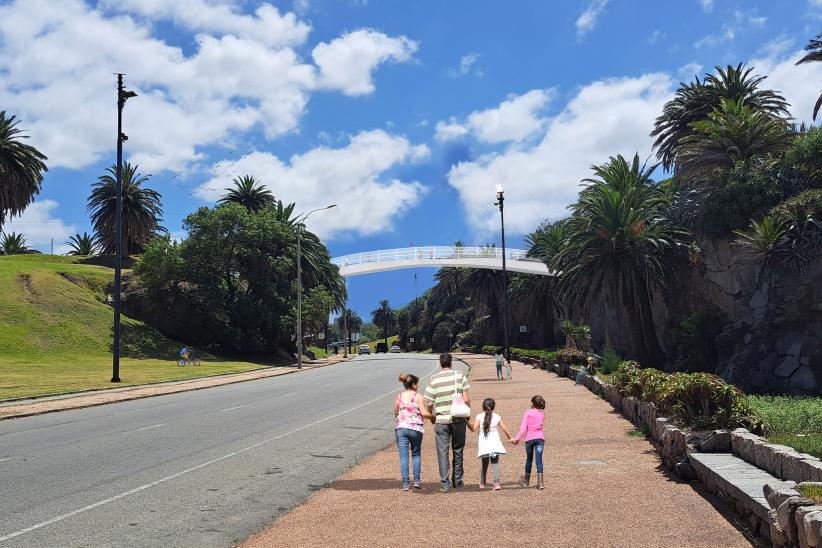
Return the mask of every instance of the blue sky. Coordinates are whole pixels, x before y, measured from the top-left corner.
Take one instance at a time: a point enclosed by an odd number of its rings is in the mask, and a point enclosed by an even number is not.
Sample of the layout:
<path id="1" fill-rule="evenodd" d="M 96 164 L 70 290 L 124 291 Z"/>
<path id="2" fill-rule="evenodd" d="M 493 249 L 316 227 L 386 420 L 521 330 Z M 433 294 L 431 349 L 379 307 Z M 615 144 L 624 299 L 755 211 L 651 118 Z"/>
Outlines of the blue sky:
<path id="1" fill-rule="evenodd" d="M 522 237 L 542 221 L 563 216 L 589 166 L 617 153 L 650 156 L 650 125 L 679 82 L 718 64 L 749 62 L 791 101 L 793 117 L 807 122 L 822 82 L 822 67 L 793 66 L 807 40 L 822 31 L 822 0 L 681 0 L 676 2 L 609 0 L 493 2 L 489 1 L 309 0 L 264 3 L 223 0 L 27 0 L 0 4 L 0 97 L 4 109 L 17 115 L 36 146 L 49 156 L 50 170 L 36 203 L 6 229 L 24 232 L 33 246 L 47 252 L 52 238 L 59 253 L 69 235 L 90 230 L 84 205 L 92 182 L 114 160 L 115 114 L 114 72 L 126 72 L 127 86 L 140 94 L 125 107 L 126 157 L 152 176 L 149 186 L 162 193 L 166 227 L 179 238 L 183 216 L 200 206 L 212 204 L 233 176 L 252 173 L 300 211 L 337 202 L 338 208 L 312 216 L 308 226 L 323 236 L 333 255 L 413 245 L 481 244 L 498 240 L 493 186 L 505 184 L 509 246 L 522 247 Z M 397 271 L 350 279 L 351 306 L 365 318 L 381 297 L 398 307 L 415 296 L 414 271 Z M 419 292 L 431 285 L 433 269 L 417 270 Z"/>

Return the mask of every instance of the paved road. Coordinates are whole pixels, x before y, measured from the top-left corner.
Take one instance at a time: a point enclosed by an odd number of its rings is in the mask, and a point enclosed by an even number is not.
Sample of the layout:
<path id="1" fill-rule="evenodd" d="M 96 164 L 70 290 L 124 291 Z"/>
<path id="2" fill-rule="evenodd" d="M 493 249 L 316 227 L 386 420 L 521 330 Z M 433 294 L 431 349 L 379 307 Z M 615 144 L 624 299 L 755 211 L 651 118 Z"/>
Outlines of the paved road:
<path id="1" fill-rule="evenodd" d="M 366 356 L 346 363 L 290 375 L 197 391 L 0 422 L 0 546 L 229 546 L 241 541 L 367 456 L 389 444 L 393 436 L 390 408 L 391 397 L 398 389 L 397 376 L 404 371 L 424 377 L 437 368 L 433 355 Z"/>

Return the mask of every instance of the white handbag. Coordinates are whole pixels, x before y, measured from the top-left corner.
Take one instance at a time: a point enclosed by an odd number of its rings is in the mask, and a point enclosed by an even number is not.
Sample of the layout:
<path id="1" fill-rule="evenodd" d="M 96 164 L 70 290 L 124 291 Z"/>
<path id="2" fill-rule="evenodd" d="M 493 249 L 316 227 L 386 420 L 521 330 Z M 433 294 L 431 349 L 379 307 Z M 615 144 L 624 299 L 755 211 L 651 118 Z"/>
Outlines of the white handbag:
<path id="1" fill-rule="evenodd" d="M 451 415 L 452 418 L 470 418 L 471 414 L 470 407 L 465 402 L 462 394 L 457 392 L 457 377 L 455 374 L 454 393 L 452 396 Z"/>

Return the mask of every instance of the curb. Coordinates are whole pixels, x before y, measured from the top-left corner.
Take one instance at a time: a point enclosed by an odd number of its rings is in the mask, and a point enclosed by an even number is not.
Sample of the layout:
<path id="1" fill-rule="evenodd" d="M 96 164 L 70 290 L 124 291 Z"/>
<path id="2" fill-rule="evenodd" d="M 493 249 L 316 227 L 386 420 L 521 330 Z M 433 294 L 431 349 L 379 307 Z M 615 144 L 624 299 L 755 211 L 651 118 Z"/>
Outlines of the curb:
<path id="1" fill-rule="evenodd" d="M 194 391 L 276 377 L 330 366 L 349 361 L 351 358 L 314 366 L 309 369 L 298 369 L 282 372 L 278 374 L 252 378 L 242 378 L 214 385 L 189 387 L 161 394 L 134 395 L 110 401 L 94 402 L 74 406 L 40 410 L 18 412 L 6 415 L 0 415 L 0 421 L 46 414 L 118 403 L 122 402 Z M 169 381 L 151 383 L 131 386 L 126 388 L 104 389 L 93 391 L 88 391 L 83 395 L 94 395 L 105 394 L 107 390 L 115 391 L 127 395 L 129 391 L 144 388 L 161 385 Z M 260 368 L 241 373 L 221 374 L 180 381 L 171 381 L 170 386 L 207 379 L 229 378 L 233 376 L 244 375 L 250 372 L 263 370 Z M 69 401 L 74 397 L 85 397 L 78 395 L 72 396 L 68 395 L 64 398 L 54 398 L 54 395 L 44 397 L 53 399 L 44 401 Z M 34 405 L 38 403 L 44 403 L 36 398 L 24 398 L 31 400 L 30 405 Z M 7 406 L 0 406 L 0 413 L 3 407 L 12 407 L 12 404 Z M 5 400 L 10 403 L 16 400 Z"/>

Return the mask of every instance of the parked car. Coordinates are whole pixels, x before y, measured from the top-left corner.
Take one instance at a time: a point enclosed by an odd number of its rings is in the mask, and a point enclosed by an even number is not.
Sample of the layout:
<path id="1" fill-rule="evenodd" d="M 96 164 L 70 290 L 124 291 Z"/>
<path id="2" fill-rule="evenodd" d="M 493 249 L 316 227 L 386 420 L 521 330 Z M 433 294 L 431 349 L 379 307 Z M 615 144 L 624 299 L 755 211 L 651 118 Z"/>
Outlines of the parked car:
<path id="1" fill-rule="evenodd" d="M 370 355 L 370 349 L 369 345 L 365 344 L 359 346 L 359 355 L 368 354 Z"/>
<path id="2" fill-rule="evenodd" d="M 396 342 L 392 344 L 392 345 L 388 352 L 391 353 L 401 353 L 402 351 L 398 344 Z"/>
<path id="3" fill-rule="evenodd" d="M 375 347 L 375 353 L 388 353 L 389 348 L 388 347 L 387 343 L 383 342 L 378 342 Z"/>

